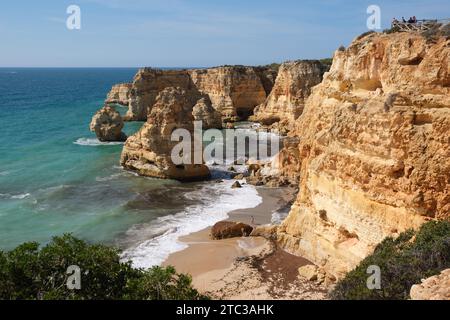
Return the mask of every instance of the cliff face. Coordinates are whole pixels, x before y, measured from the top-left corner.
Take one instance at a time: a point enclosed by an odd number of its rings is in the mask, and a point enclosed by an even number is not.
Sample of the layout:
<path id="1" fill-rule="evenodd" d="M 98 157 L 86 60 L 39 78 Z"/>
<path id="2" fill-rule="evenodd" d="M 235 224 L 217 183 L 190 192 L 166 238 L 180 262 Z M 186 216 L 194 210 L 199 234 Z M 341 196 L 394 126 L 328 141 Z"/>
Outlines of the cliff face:
<path id="1" fill-rule="evenodd" d="M 130 93 L 132 85 L 131 83 L 121 83 L 123 84 L 118 84 L 113 86 L 111 90 L 108 94 L 105 103 L 108 104 L 118 104 L 126 106 L 128 106 L 129 103 Z"/>
<path id="2" fill-rule="evenodd" d="M 178 87 L 188 90 L 192 89 L 192 83 L 188 73 L 183 70 L 161 70 L 149 68 L 143 68 L 138 71 L 134 78 L 130 94 L 129 110 L 126 115 L 126 120 L 138 120 L 143 121 L 147 120 L 147 116 L 151 111 L 153 105 L 155 104 L 158 94 L 166 88 L 171 87 Z"/>
<path id="3" fill-rule="evenodd" d="M 212 103 L 207 95 L 199 99 L 193 108 L 192 115 L 196 121 L 202 121 L 203 129 L 220 128 L 222 127 L 222 119 L 221 114 L 212 107 Z"/>
<path id="4" fill-rule="evenodd" d="M 371 252 L 376 244 L 386 237 L 419 225 L 429 218 L 448 218 L 450 213 L 450 105 L 449 40 L 428 41 L 418 34 L 398 33 L 390 35 L 372 34 L 354 41 L 348 49 L 336 52 L 331 70 L 326 74 L 321 84 L 315 87 L 291 135 L 299 140 L 283 151 L 280 160 L 281 171 L 285 174 L 300 175 L 299 183 L 300 191 L 288 217 L 278 231 L 279 242 L 289 251 L 306 257 L 337 277 L 341 276 Z"/>
<path id="5" fill-rule="evenodd" d="M 129 109 L 125 120 L 138 120 L 145 121 L 153 106 L 159 93 L 167 87 L 178 87 L 186 90 L 198 92 L 208 97 L 205 103 L 209 104 L 218 113 L 211 115 L 215 118 L 209 120 L 216 125 L 220 122 L 219 129 L 222 122 L 233 121 L 246 118 L 252 113 L 254 108 L 265 100 L 272 87 L 276 72 L 270 68 L 258 67 L 227 66 L 207 69 L 177 70 L 160 70 L 149 68 L 140 69 L 136 75 L 129 91 Z M 119 88 L 114 87 L 108 97 L 108 101 L 115 101 Z"/>
<path id="6" fill-rule="evenodd" d="M 256 108 L 252 119 L 266 125 L 271 125 L 277 123 L 274 127 L 278 128 L 283 133 L 290 131 L 293 127 L 294 121 L 302 114 L 306 99 L 311 93 L 312 87 L 320 83 L 324 73 L 328 68 L 319 61 L 304 61 L 300 60 L 296 61 L 283 63 L 280 67 L 274 86 L 265 102 Z"/>
<path id="7" fill-rule="evenodd" d="M 244 67 L 234 66 L 232 67 L 220 67 L 208 69 L 198 69 L 189 71 L 193 82 L 198 90 L 203 93 L 208 95 L 212 103 L 213 108 L 221 114 L 223 122 L 234 121 L 240 119 L 245 119 L 252 114 L 254 108 L 266 100 L 266 91 L 260 78 L 253 67 Z"/>
<path id="8" fill-rule="evenodd" d="M 171 141 L 171 136 L 173 131 L 178 128 L 182 128 L 190 131 L 192 136 L 194 128 L 194 118 L 192 114 L 193 108 L 199 99 L 198 93 L 180 88 L 169 87 L 160 92 L 156 98 L 155 103 L 149 116 L 147 121 L 137 133 L 129 137 L 124 146 L 121 157 L 121 165 L 128 169 L 135 171 L 141 175 L 160 178 L 165 178 L 181 180 L 195 180 L 208 178 L 210 174 L 207 166 L 194 164 L 176 165 L 171 161 L 171 151 L 178 142 Z M 191 147 L 193 152 L 193 142 Z"/>

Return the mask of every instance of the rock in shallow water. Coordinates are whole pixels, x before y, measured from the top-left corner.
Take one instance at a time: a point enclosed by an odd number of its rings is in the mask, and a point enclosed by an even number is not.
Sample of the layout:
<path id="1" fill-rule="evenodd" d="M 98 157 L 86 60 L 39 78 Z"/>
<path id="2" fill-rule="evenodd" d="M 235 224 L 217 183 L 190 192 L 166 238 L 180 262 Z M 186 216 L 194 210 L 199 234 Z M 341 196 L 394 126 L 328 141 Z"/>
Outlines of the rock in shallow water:
<path id="1" fill-rule="evenodd" d="M 119 113 L 115 109 L 114 107 L 106 105 L 102 108 L 94 115 L 90 124 L 90 130 L 96 134 L 97 138 L 101 141 L 124 141 L 128 138 L 122 131 L 124 124 L 123 120 Z"/>

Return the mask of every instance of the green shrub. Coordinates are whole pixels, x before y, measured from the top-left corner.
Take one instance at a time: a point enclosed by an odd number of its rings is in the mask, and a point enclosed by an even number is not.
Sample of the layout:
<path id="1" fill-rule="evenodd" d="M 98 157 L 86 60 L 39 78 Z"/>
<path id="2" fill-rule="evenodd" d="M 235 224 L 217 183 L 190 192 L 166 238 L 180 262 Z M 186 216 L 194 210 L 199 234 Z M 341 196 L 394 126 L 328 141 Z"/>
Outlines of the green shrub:
<path id="1" fill-rule="evenodd" d="M 120 262 L 119 250 L 101 245 L 91 245 L 70 235 L 53 238 L 52 242 L 41 249 L 37 243 L 26 243 L 9 252 L 0 252 L 0 299 L 143 299 L 186 299 L 191 300 L 204 298 L 191 285 L 191 278 L 186 275 L 176 273 L 175 269 L 171 267 L 165 268 L 155 267 L 149 270 L 133 269 L 130 262 Z M 77 290 L 69 290 L 66 285 L 69 275 L 67 270 L 70 265 L 75 265 L 81 268 L 81 288 Z"/>
<path id="2" fill-rule="evenodd" d="M 388 237 L 377 246 L 373 254 L 364 259 L 356 268 L 347 274 L 345 278 L 339 281 L 330 295 L 332 299 L 347 300 L 374 299 L 409 299 L 409 292 L 412 285 L 420 282 L 420 280 L 437 274 L 442 270 L 450 267 L 450 221 L 433 221 L 425 224 L 416 232 L 410 230 L 403 233 L 395 239 Z M 370 265 L 378 265 L 381 270 L 381 290 L 368 290 L 366 282 L 369 275 L 365 272 Z"/>

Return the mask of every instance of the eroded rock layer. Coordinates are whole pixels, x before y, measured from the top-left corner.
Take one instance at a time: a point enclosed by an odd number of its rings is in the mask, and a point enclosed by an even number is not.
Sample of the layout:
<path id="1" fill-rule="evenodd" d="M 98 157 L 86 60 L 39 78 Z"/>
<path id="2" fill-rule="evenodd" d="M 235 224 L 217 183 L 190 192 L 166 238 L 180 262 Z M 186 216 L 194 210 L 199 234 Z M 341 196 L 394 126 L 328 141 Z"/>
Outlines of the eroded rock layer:
<path id="1" fill-rule="evenodd" d="M 332 67 L 320 85 L 315 87 L 291 135 L 299 140 L 282 151 L 281 170 L 284 174 L 299 175 L 299 193 L 288 217 L 278 230 L 278 241 L 289 251 L 307 258 L 338 278 L 354 267 L 373 250 L 374 246 L 387 236 L 396 235 L 408 228 L 415 228 L 431 217 L 441 219 L 450 217 L 450 103 L 449 42 L 446 38 L 430 41 L 418 34 L 398 33 L 394 34 L 371 34 L 354 41 L 349 48 L 335 53 Z"/>
<path id="2" fill-rule="evenodd" d="M 241 119 L 245 119 L 252 114 L 255 107 L 263 102 L 266 98 L 266 92 L 260 77 L 253 67 L 227 66 L 207 69 L 197 69 L 189 71 L 193 82 L 198 90 L 203 93 L 208 95 L 214 108 L 222 115 L 222 121 L 227 122 Z"/>
<path id="3" fill-rule="evenodd" d="M 118 104 L 126 106 L 128 106 L 129 103 L 130 93 L 132 85 L 131 83 L 121 83 L 123 84 L 118 84 L 113 86 L 111 90 L 108 94 L 105 103 L 108 104 Z"/>
<path id="4" fill-rule="evenodd" d="M 193 137 L 194 126 L 193 122 L 194 118 L 192 114 L 193 108 L 199 99 L 198 93 L 194 91 L 188 91 L 182 88 L 178 88 L 168 87 L 161 91 L 156 98 L 154 105 L 148 119 L 137 133 L 129 137 L 124 146 L 121 157 L 121 165 L 144 176 L 173 179 L 184 181 L 193 180 L 199 180 L 208 178 L 210 174 L 208 167 L 202 164 L 194 164 L 194 158 L 189 159 L 191 164 L 174 164 L 171 155 L 174 148 L 178 141 L 171 141 L 171 135 L 175 129 L 184 129 L 189 131 Z M 194 141 L 192 139 L 190 148 L 192 155 L 194 150 Z"/>
<path id="5" fill-rule="evenodd" d="M 271 125 L 276 124 L 274 127 L 278 129 L 281 133 L 286 133 L 292 129 L 295 120 L 302 114 L 306 99 L 311 93 L 311 89 L 322 81 L 323 74 L 329 67 L 316 60 L 299 60 L 297 61 L 285 62 L 280 67 L 274 86 L 265 102 L 256 108 L 252 120 L 259 122 L 265 125 Z"/>
<path id="6" fill-rule="evenodd" d="M 126 120 L 135 120 L 146 121 L 147 117 L 150 113 L 159 93 L 165 89 L 171 87 L 178 87 L 187 90 L 192 90 L 193 88 L 192 82 L 186 70 L 163 70 L 148 68 L 141 68 L 134 77 L 130 94 L 129 110 L 126 115 Z"/>

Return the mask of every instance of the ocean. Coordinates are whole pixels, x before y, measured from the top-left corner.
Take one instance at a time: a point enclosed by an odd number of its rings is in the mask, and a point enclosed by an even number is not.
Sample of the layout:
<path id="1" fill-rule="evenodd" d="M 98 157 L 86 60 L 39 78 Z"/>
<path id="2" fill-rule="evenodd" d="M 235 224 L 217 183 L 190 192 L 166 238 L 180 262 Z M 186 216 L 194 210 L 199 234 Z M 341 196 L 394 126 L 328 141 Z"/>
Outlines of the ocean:
<path id="1" fill-rule="evenodd" d="M 113 84 L 131 81 L 137 69 L 113 68 L 62 69 L 0 68 L 0 75 L 0 193 L 0 250 L 9 250 L 24 242 L 33 241 L 45 244 L 54 236 L 70 233 L 89 242 L 116 246 L 123 250 L 123 258 L 132 260 L 136 267 L 151 267 L 164 261 L 170 253 L 183 249 L 186 245 L 178 241 L 179 237 L 205 228 L 227 217 L 227 213 L 236 209 L 256 207 L 261 201 L 255 188 L 246 184 L 243 189 L 231 189 L 231 180 L 189 183 L 140 177 L 121 168 L 119 162 L 122 143 L 100 143 L 89 129 L 90 118 L 102 105 L 107 93 Z M 131 134 L 139 129 L 142 123 L 126 123 L 125 132 Z M 216 172 L 214 178 L 221 178 L 221 174 Z M 120 113 L 125 113 L 125 108 L 119 108 Z"/>

